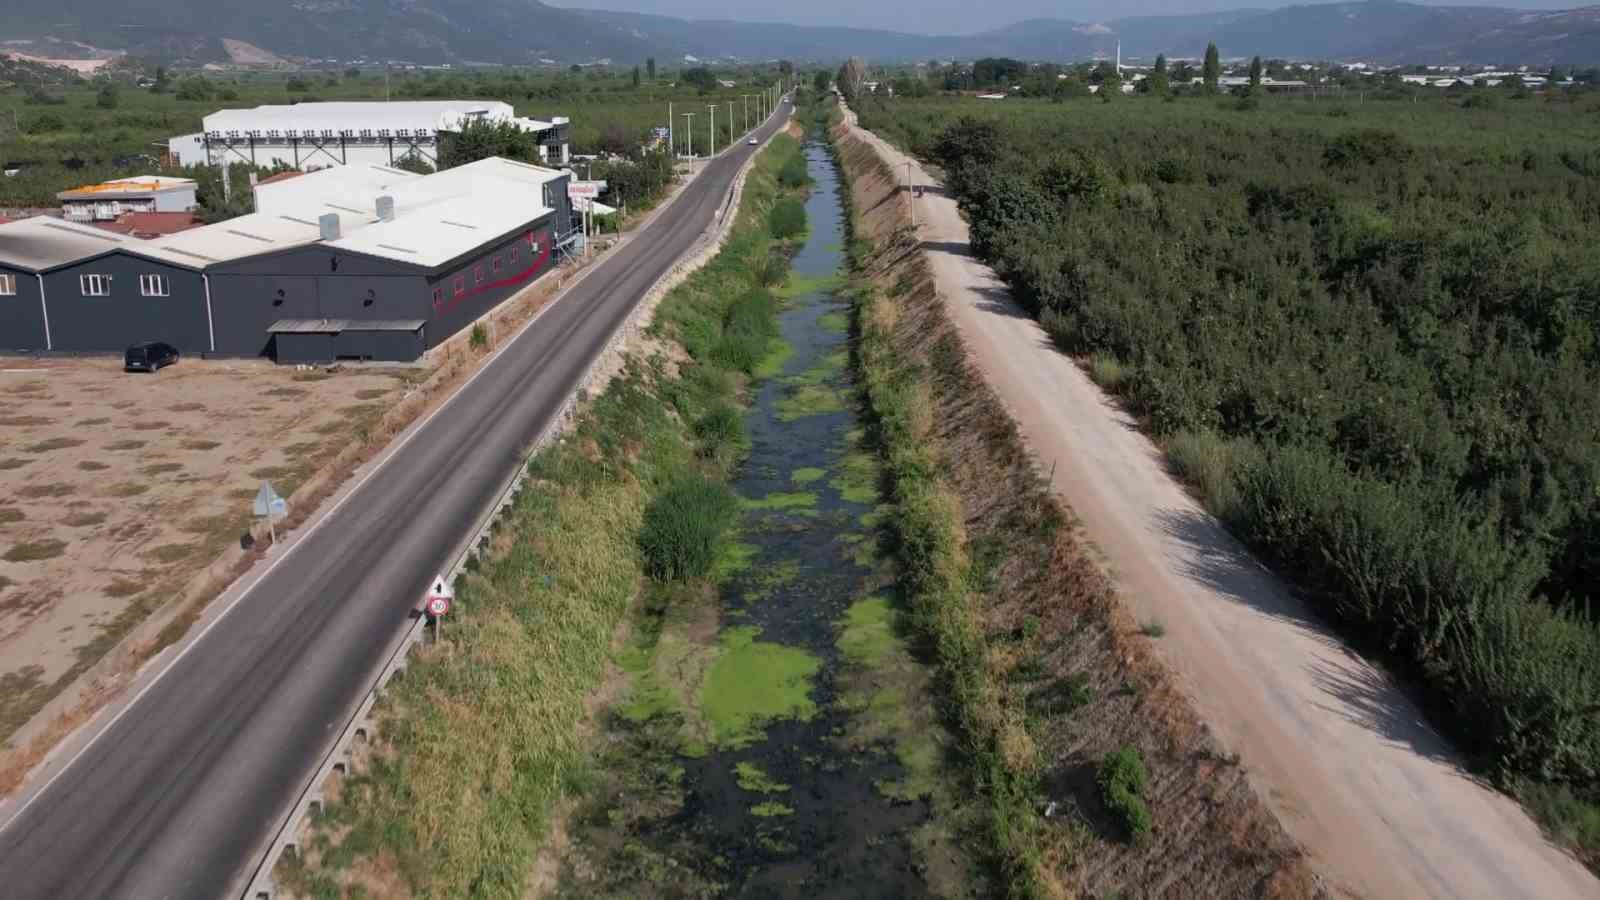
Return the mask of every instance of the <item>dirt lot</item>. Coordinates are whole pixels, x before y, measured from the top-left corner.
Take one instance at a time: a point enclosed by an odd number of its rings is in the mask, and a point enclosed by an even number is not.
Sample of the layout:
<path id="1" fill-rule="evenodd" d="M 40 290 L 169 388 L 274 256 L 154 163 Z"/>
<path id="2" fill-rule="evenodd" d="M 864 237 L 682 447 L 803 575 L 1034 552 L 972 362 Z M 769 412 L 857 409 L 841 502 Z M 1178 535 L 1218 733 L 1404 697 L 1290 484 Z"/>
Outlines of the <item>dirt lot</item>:
<path id="1" fill-rule="evenodd" d="M 302 371 L 255 361 L 185 361 L 154 376 L 125 374 L 114 360 L 10 361 L 0 368 L 0 740 L 12 733 L 68 683 L 240 537 L 250 525 L 252 499 L 264 478 L 285 498 L 347 443 L 364 437 L 386 408 L 429 370 L 353 368 L 336 372 Z"/>

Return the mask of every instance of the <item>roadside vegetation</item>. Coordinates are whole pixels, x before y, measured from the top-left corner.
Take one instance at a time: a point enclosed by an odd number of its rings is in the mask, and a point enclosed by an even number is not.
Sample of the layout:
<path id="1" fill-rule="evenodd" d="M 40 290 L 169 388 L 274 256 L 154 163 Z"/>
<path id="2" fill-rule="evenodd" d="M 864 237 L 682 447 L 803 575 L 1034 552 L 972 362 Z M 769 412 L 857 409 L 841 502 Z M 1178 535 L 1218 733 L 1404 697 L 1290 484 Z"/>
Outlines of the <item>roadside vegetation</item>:
<path id="1" fill-rule="evenodd" d="M 489 554 L 458 583 L 458 601 L 440 644 L 427 647 L 393 686 L 381 710 L 379 734 L 363 770 L 347 779 L 312 826 L 303 855 L 280 864 L 280 878 L 298 896 L 523 897 L 564 801 L 587 791 L 601 778 L 591 746 L 595 705 L 602 702 L 610 664 L 633 627 L 700 589 L 730 551 L 735 505 L 726 482 L 746 440 L 738 411 L 745 402 L 746 370 L 720 361 L 724 341 L 744 341 L 751 292 L 764 290 L 758 278 L 785 249 L 769 232 L 767 211 L 782 194 L 776 174 L 800 149 L 795 139 L 779 136 L 750 169 L 736 225 L 716 257 L 668 294 L 657 311 L 652 336 L 586 410 L 571 434 L 533 459 L 526 487 L 497 529 Z M 764 648 L 744 641 L 749 654 Z"/>
<path id="2" fill-rule="evenodd" d="M 1320 891 L 1298 851 L 1253 792 L 1236 761 L 1220 753 L 1150 650 L 1148 639 L 1122 610 L 1072 519 L 1044 487 L 1013 424 L 967 360 L 896 194 L 897 178 L 868 146 L 836 134 L 836 153 L 852 183 L 856 358 L 890 502 L 883 512 L 901 574 L 901 599 L 920 648 L 936 666 L 941 714 L 957 737 L 956 754 L 981 821 L 967 837 L 995 874 L 996 897 L 1113 896 L 1160 889 L 1178 876 L 1187 892 L 1206 896 L 1317 896 Z"/>
<path id="3" fill-rule="evenodd" d="M 861 100 L 861 121 L 938 165 L 971 222 L 973 246 L 1066 351 L 1081 355 L 1096 381 L 1119 397 L 1168 448 L 1172 464 L 1218 517 L 1303 586 L 1310 600 L 1360 644 L 1396 663 L 1426 688 L 1432 716 L 1493 778 L 1521 796 L 1594 865 L 1600 850 L 1600 633 L 1594 609 L 1600 568 L 1600 328 L 1600 151 L 1600 96 L 1554 93 L 1495 104 L 1311 101 L 1258 95 L 1250 107 L 1216 96 L 1118 98 L 1111 102 Z"/>

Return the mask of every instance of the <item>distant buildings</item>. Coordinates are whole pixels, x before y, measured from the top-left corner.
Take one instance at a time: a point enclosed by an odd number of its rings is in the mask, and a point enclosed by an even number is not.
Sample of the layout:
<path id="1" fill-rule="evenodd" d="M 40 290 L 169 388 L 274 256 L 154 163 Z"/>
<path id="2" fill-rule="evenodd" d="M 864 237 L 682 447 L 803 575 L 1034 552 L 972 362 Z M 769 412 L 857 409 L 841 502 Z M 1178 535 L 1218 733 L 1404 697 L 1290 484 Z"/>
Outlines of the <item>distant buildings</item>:
<path id="1" fill-rule="evenodd" d="M 139 176 L 80 187 L 58 193 L 64 219 L 86 223 L 115 221 L 126 213 L 188 213 L 196 209 L 196 182 L 192 179 L 155 176 Z"/>
<path id="2" fill-rule="evenodd" d="M 391 102 L 311 102 L 219 111 L 204 117 L 202 132 L 174 137 L 168 141 L 169 154 L 178 165 L 244 163 L 265 167 L 280 163 L 300 170 L 352 164 L 391 165 L 410 155 L 437 167 L 439 134 L 457 131 L 470 122 L 507 122 L 536 135 L 542 163 L 564 166 L 570 158 L 569 118 L 559 117 L 543 120 L 517 117 L 511 104 L 498 101 L 395 101 Z"/>

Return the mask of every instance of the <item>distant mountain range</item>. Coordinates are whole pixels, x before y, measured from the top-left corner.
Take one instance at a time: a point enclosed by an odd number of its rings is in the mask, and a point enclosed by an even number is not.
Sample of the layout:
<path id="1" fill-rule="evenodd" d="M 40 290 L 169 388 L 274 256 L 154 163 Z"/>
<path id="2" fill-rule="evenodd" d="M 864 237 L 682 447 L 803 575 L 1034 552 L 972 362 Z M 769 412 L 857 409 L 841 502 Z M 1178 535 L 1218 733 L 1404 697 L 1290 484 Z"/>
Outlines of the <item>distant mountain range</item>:
<path id="1" fill-rule="evenodd" d="M 1072 61 L 1112 52 L 1120 40 L 1124 56 L 1199 57 L 1208 41 L 1216 41 L 1223 55 L 1429 63 L 1600 64 L 1600 5 L 1557 11 L 1523 11 L 1492 7 L 1434 6 L 1379 0 L 1086 22 L 1046 19 L 1027 21 L 971 36 L 934 37 L 882 31 L 681 19 L 632 13 L 566 9 L 531 0 L 8 0 L 1 47 L 38 55 L 83 44 L 164 61 L 223 62 L 268 59 L 403 60 L 421 63 L 636 63 L 653 56 L 666 65 L 686 58 L 830 62 L 854 55 L 876 62 L 1004 56 L 1033 60 Z"/>

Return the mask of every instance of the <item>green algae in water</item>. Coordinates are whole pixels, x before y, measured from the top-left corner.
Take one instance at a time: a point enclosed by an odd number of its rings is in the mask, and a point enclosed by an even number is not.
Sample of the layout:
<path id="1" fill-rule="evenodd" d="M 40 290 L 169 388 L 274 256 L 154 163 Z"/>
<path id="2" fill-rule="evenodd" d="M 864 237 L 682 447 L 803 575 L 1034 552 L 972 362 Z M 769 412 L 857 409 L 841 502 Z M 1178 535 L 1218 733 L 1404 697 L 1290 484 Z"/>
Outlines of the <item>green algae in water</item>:
<path id="1" fill-rule="evenodd" d="M 756 365 L 752 371 L 753 378 L 762 379 L 775 377 L 781 374 L 788 360 L 793 354 L 793 346 L 788 342 L 781 339 L 775 339 L 770 343 L 768 352 Z"/>
<path id="2" fill-rule="evenodd" d="M 775 492 L 758 499 L 743 499 L 746 508 L 754 510 L 777 510 L 781 511 L 798 510 L 813 510 L 817 502 L 817 493 L 807 491 L 803 492 Z"/>
<path id="3" fill-rule="evenodd" d="M 838 391 L 828 386 L 816 384 L 802 384 L 776 402 L 778 420 L 789 422 L 802 418 L 841 411 L 845 408 L 844 400 Z"/>
<path id="4" fill-rule="evenodd" d="M 824 355 L 801 373 L 785 378 L 785 383 L 792 385 L 818 385 L 832 381 L 842 374 L 848 364 L 848 350 L 837 350 Z"/>
<path id="5" fill-rule="evenodd" d="M 738 749 L 761 738 L 764 723 L 778 719 L 792 718 L 807 721 L 816 714 L 817 708 L 809 696 L 811 681 L 820 668 L 820 659 L 803 650 L 778 644 L 757 641 L 758 628 L 746 626 L 726 629 L 720 637 L 719 652 L 708 674 L 700 696 L 701 711 L 709 723 L 714 742 L 722 747 Z"/>
<path id="6" fill-rule="evenodd" d="M 817 320 L 818 326 L 826 330 L 838 333 L 848 332 L 849 326 L 849 315 L 843 311 L 831 311 L 824 314 Z"/>
<path id="7" fill-rule="evenodd" d="M 714 581 L 722 582 L 748 569 L 760 549 L 754 544 L 743 541 L 730 541 L 725 543 L 713 568 L 712 577 Z"/>
<path id="8" fill-rule="evenodd" d="M 873 596 L 858 601 L 850 606 L 846 613 L 844 625 L 838 640 L 839 649 L 849 661 L 860 664 L 873 664 L 883 662 L 900 644 L 894 632 L 896 613 L 887 597 Z"/>
<path id="9" fill-rule="evenodd" d="M 792 786 L 775 780 L 756 764 L 749 762 L 738 762 L 735 767 L 736 780 L 741 789 L 755 793 L 768 794 L 788 792 Z"/>
<path id="10" fill-rule="evenodd" d="M 786 282 L 776 291 L 777 296 L 788 299 L 796 298 L 809 294 L 831 291 L 843 282 L 842 276 L 837 272 L 818 275 L 801 275 L 791 270 Z"/>
<path id="11" fill-rule="evenodd" d="M 829 482 L 846 502 L 864 504 L 872 504 L 879 498 L 877 485 L 880 477 L 880 470 L 878 460 L 870 454 L 859 451 L 851 451 L 845 456 L 839 472 Z"/>
<path id="12" fill-rule="evenodd" d="M 825 469 L 818 467 L 802 467 L 791 473 L 790 479 L 794 484 L 803 485 L 817 481 L 825 477 L 827 473 Z"/>
<path id="13" fill-rule="evenodd" d="M 744 592 L 744 597 L 747 601 L 755 602 L 767 599 L 779 589 L 798 580 L 801 570 L 800 560 L 794 559 L 785 559 L 761 569 L 752 580 L 752 584 Z"/>
<path id="14" fill-rule="evenodd" d="M 764 801 L 749 808 L 752 815 L 763 818 L 769 818 L 793 815 L 794 809 L 778 801 Z"/>

